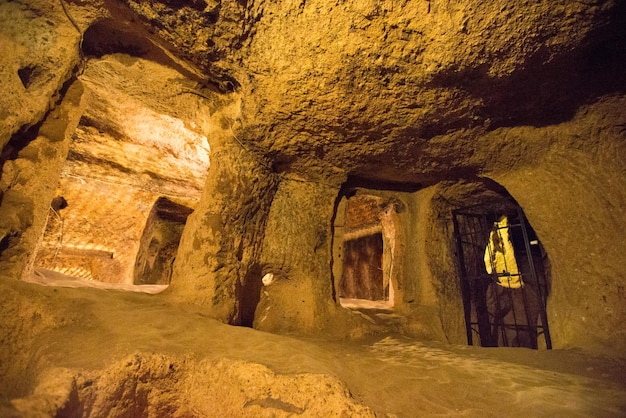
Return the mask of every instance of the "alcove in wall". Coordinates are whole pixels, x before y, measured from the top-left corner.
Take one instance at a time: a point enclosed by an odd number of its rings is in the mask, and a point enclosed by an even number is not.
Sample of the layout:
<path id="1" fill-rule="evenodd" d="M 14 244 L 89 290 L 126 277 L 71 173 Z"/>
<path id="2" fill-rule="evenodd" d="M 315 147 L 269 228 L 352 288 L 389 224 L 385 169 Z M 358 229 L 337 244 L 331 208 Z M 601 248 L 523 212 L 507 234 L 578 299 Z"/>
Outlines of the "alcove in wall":
<path id="1" fill-rule="evenodd" d="M 47 284 L 69 283 L 73 286 L 87 286 L 149 291 L 149 286 L 133 287 L 134 282 L 144 280 L 142 273 L 136 273 L 135 265 L 139 252 L 150 247 L 150 242 L 143 244 L 142 238 L 155 201 L 164 196 L 170 201 L 193 209 L 199 200 L 209 168 L 209 145 L 203 127 L 186 122 L 204 109 L 196 96 L 186 95 L 176 100 L 176 108 L 165 96 L 157 100 L 154 96 L 167 87 L 168 80 L 186 80 L 178 73 L 155 62 L 115 53 L 102 59 L 90 58 L 80 79 L 89 94 L 85 96 L 79 122 L 72 135 L 67 156 L 61 170 L 56 189 L 56 195 L 66 200 L 65 208 L 49 211 L 47 227 L 36 249 L 35 281 Z M 153 249 L 163 254 L 174 251 L 172 246 L 159 238 L 152 245 Z M 147 283 L 162 283 L 164 279 L 155 279 L 153 271 Z M 148 84 L 146 72 L 155 78 Z M 157 205 L 159 214 L 164 210 L 162 205 Z M 167 113 L 174 108 L 178 109 L 176 114 Z"/>

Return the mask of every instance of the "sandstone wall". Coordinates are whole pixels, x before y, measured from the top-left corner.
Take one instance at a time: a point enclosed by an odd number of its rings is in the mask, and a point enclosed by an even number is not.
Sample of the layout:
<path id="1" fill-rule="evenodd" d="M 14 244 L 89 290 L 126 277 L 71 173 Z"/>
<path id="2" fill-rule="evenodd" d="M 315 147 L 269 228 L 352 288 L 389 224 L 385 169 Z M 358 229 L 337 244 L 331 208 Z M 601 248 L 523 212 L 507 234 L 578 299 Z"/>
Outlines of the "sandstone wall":
<path id="1" fill-rule="evenodd" d="M 556 143 L 533 164 L 508 173 L 493 176 L 510 191 L 522 206 L 548 252 L 552 269 L 552 295 L 548 302 L 549 321 L 556 346 L 578 346 L 617 352 L 623 351 L 626 346 L 625 304 L 624 282 L 626 277 L 622 267 L 626 246 L 622 229 L 626 221 L 626 148 L 625 144 L 626 100 L 622 96 L 601 101 L 583 112 L 571 122 L 543 131 L 528 134 L 547 135 Z"/>
<path id="2" fill-rule="evenodd" d="M 548 318 L 554 347 L 584 347 L 616 353 L 624 348 L 624 298 L 621 262 L 625 249 L 621 233 L 626 217 L 624 210 L 624 180 L 626 176 L 624 165 L 624 97 L 619 96 L 601 100 L 580 110 L 571 121 L 546 127 L 524 127 L 496 130 L 478 139 L 473 157 L 479 159 L 487 178 L 492 178 L 502 185 L 521 206 L 547 252 L 551 264 L 552 288 L 547 304 Z M 460 291 L 454 267 L 455 255 L 450 214 L 452 209 L 480 202 L 480 194 L 461 183 L 441 182 L 432 193 L 432 217 L 427 221 L 429 230 L 426 261 L 437 289 L 438 301 L 447 338 L 451 341 L 462 343 L 464 339 L 462 333 Z"/>
<path id="3" fill-rule="evenodd" d="M 7 93 L 2 97 L 0 139 L 3 148 L 0 216 L 3 276 L 17 278 L 28 265 L 43 228 L 66 149 L 79 115 L 80 83 L 64 89 L 74 69 L 81 73 L 79 46 L 91 53 L 106 50 L 106 30 L 119 31 L 130 38 L 118 67 L 130 67 L 142 59 L 152 59 L 180 69 L 187 79 L 173 77 L 176 89 L 134 87 L 131 93 L 157 112 L 172 112 L 209 137 L 212 163 L 199 206 L 188 221 L 175 262 L 169 301 L 201 305 L 214 319 L 279 332 L 310 332 L 336 326 L 339 335 L 360 335 L 364 329 L 333 300 L 331 235 L 334 203 L 343 178 L 353 174 L 374 181 L 422 183 L 423 189 L 404 199 L 408 209 L 402 220 L 404 253 L 398 290 L 398 312 L 405 316 L 403 332 L 463 344 L 448 211 L 473 199 L 464 184 L 483 178 L 496 180 L 520 203 L 547 250 L 552 265 L 553 287 L 547 306 L 555 346 L 623 352 L 626 345 L 623 258 L 626 249 L 621 231 L 626 223 L 624 34 L 625 10 L 624 2 L 504 2 L 423 2 L 418 8 L 410 1 L 355 2 L 342 4 L 321 0 L 302 2 L 194 2 L 179 7 L 172 2 L 91 2 L 12 1 L 0 4 L 0 42 L 9 53 L 0 58 L 0 82 Z M 259 280 L 266 272 L 275 272 L 279 280 L 265 290 Z M 150 80 L 157 73 L 134 72 L 134 82 Z M 99 31 L 85 32 L 88 26 L 104 16 Z M 122 85 L 128 84 L 122 71 L 111 69 Z M 115 123 L 97 125 L 106 131 Z M 93 119 L 110 117 L 104 111 Z M 65 3 L 73 19 L 61 7 Z"/>
<path id="4" fill-rule="evenodd" d="M 25 130 L 41 121 L 49 110 L 54 106 L 59 98 L 58 94 L 65 82 L 69 79 L 79 62 L 78 46 L 80 39 L 80 34 L 68 21 L 59 2 L 16 2 L 0 3 L 0 44 L 5 52 L 0 60 L 0 77 L 3 94 L 0 116 L 3 122 L 0 126 L 0 148 L 4 147 L 14 133 Z"/>
<path id="5" fill-rule="evenodd" d="M 36 138 L 20 151 L 15 160 L 11 160 L 3 164 L 2 177 L 3 192 L 0 209 L 0 238 L 6 246 L 6 251 L 2 251 L 1 261 L 4 265 L 1 276 L 17 279 L 29 274 L 33 266 L 36 248 L 42 237 L 50 211 L 50 207 L 58 182 L 63 164 L 68 152 L 71 135 L 77 126 L 81 111 L 81 98 L 84 87 L 79 83 L 75 83 L 66 92 L 60 105 L 47 115 L 40 127 L 36 128 L 34 134 Z"/>

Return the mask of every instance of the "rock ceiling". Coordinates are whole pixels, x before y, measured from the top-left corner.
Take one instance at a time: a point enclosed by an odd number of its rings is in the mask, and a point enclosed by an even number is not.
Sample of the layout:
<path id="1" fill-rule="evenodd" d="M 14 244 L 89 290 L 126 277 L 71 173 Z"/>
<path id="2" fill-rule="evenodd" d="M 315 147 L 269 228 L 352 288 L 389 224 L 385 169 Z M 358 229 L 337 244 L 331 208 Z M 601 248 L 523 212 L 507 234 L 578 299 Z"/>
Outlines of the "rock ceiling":
<path id="1" fill-rule="evenodd" d="M 402 182 L 428 182 L 480 172 L 487 165 L 477 140 L 500 128 L 524 125 L 543 126 L 570 120 L 579 108 L 624 85 L 624 4 L 613 1 L 577 2 L 474 2 L 377 0 L 356 2 L 309 0 L 272 2 L 231 0 L 217 1 L 68 1 L 32 7 L 31 14 L 50 8 L 64 24 L 63 34 L 76 28 L 85 33 L 79 42 L 86 58 L 99 58 L 111 53 L 121 53 L 171 67 L 179 73 L 179 93 L 185 88 L 198 96 L 210 94 L 214 104 L 219 91 L 225 104 L 240 100 L 240 113 L 220 122 L 252 149 L 268 159 L 278 171 L 295 171 L 310 177 L 338 174 Z M 138 73 L 147 75 L 129 96 L 168 117 L 179 118 L 182 124 L 198 123 L 201 114 L 213 113 L 216 109 L 198 111 L 196 115 L 177 116 L 178 101 L 171 100 L 176 90 L 162 90 L 149 75 L 155 73 L 147 67 Z M 119 134 L 113 114 L 129 110 L 113 109 L 97 114 L 99 128 L 109 135 Z M 94 81 L 95 70 L 123 80 L 129 75 L 120 70 L 133 59 L 124 64 L 96 70 L 91 64 L 83 78 Z M 75 28 L 66 24 L 69 16 Z"/>
<path id="2" fill-rule="evenodd" d="M 523 125 L 541 126 L 570 119 L 578 108 L 599 94 L 615 88 L 617 78 L 624 79 L 618 68 L 607 64 L 623 51 L 623 6 L 613 2 L 505 2 L 393 1 L 331 2 L 327 1 L 233 2 L 135 2 L 126 2 L 148 28 L 225 90 L 235 89 L 244 96 L 241 118 L 237 126 L 246 142 L 253 143 L 281 170 L 339 172 L 398 181 L 421 181 L 448 176 L 455 166 L 478 169 L 479 162 L 472 160 L 475 138 L 499 127 Z M 451 145 L 445 138 L 455 134 L 454 154 L 447 151 Z"/>
<path id="3" fill-rule="evenodd" d="M 192 107 L 197 99 L 192 97 L 178 99 L 180 87 L 185 80 L 177 73 L 150 61 L 140 60 L 122 55 L 111 55 L 104 59 L 90 61 L 80 79 L 88 86 L 90 97 L 73 142 L 68 159 L 68 169 L 72 174 L 87 177 L 107 177 L 107 173 L 97 174 L 98 167 L 115 168 L 125 174 L 128 182 L 172 196 L 199 199 L 209 165 L 210 148 L 206 136 L 198 133 L 199 127 L 192 120 L 187 127 L 183 121 L 191 119 L 191 115 L 181 115 L 182 109 Z"/>

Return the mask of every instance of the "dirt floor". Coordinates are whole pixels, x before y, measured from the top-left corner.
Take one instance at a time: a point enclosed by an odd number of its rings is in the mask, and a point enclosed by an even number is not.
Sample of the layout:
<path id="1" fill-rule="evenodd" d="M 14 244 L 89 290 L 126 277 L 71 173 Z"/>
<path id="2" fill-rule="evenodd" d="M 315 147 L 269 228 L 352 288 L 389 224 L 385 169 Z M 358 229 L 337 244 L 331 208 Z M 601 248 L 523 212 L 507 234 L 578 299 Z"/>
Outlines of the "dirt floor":
<path id="1" fill-rule="evenodd" d="M 23 296 L 33 301 L 43 300 L 48 307 L 39 312 L 43 316 L 50 306 L 61 320 L 31 337 L 32 346 L 18 352 L 4 346 L 5 389 L 0 400 L 0 416 L 176 416 L 180 417 L 241 416 L 370 416 L 393 417 L 455 416 L 478 417 L 626 417 L 626 360 L 600 357 L 576 350 L 537 351 L 526 349 L 490 349 L 411 340 L 399 335 L 382 335 L 359 341 L 331 341 L 324 338 L 298 338 L 265 333 L 248 328 L 228 326 L 210 319 L 194 308 L 168 304 L 165 295 L 89 288 L 45 287 L 34 284 L 4 282 L 0 283 L 4 329 L 14 313 L 12 306 Z M 3 344 L 11 344 L 11 336 L 4 335 Z"/>

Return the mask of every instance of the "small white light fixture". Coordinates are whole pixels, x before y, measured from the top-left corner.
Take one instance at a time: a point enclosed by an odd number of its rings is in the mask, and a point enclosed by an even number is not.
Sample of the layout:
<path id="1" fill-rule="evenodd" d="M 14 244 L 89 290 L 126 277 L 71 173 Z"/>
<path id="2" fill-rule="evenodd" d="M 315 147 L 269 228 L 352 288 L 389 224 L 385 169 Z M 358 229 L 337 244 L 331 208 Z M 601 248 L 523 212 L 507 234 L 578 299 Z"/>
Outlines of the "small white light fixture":
<path id="1" fill-rule="evenodd" d="M 262 279 L 262 282 L 264 286 L 268 286 L 272 284 L 275 280 L 275 278 L 274 274 L 270 273 L 268 273 L 264 275 Z"/>

